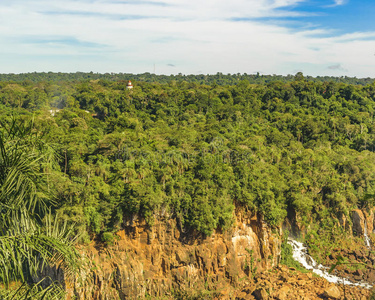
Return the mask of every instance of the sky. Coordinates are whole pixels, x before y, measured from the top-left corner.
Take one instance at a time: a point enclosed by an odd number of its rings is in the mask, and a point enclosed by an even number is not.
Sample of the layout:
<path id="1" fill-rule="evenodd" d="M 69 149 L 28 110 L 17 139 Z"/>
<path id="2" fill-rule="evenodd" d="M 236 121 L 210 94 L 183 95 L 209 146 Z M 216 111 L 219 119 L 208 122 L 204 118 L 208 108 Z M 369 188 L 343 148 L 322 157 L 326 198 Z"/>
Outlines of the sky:
<path id="1" fill-rule="evenodd" d="M 0 73 L 53 72 L 93 72 L 177 74 L 253 73 L 287 75 L 299 72 L 313 76 L 338 76 L 375 77 L 375 23 L 372 18 L 375 14 L 375 0 L 369 0 L 198 0 L 0 0 Z"/>

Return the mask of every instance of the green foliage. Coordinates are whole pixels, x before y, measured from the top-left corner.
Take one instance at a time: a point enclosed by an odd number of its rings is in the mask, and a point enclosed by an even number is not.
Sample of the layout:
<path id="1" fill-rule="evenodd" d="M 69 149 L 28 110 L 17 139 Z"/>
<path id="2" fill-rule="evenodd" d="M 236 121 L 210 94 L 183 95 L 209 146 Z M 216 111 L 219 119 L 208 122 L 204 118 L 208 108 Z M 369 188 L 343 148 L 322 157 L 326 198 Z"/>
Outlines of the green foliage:
<path id="1" fill-rule="evenodd" d="M 61 222 L 58 215 L 52 216 L 51 210 L 54 203 L 52 193 L 49 188 L 50 184 L 48 176 L 49 170 L 54 169 L 54 152 L 37 133 L 32 123 L 12 119 L 0 126 L 0 209 L 1 213 L 0 228 L 0 293 L 4 298 L 15 299 L 21 298 L 34 299 L 41 299 L 47 297 L 55 300 L 62 290 L 52 285 L 46 289 L 41 289 L 41 283 L 38 278 L 45 268 L 57 266 L 65 269 L 67 275 L 75 270 L 77 266 L 78 255 L 73 247 L 72 232 L 65 222 Z M 10 283 L 21 282 L 21 287 L 15 291 L 10 290 Z"/>
<path id="2" fill-rule="evenodd" d="M 102 236 L 102 241 L 109 245 L 113 245 L 113 244 L 115 240 L 115 235 L 114 237 L 113 233 L 109 232 L 104 232 Z"/>
<path id="3" fill-rule="evenodd" d="M 247 270 L 248 276 L 249 276 L 254 279 L 257 271 L 257 267 L 254 266 L 255 260 L 253 254 L 253 250 L 247 249 L 245 250 L 249 253 L 250 259 L 249 257 L 249 261 L 246 261 L 245 269 L 245 273 Z"/>
<path id="4" fill-rule="evenodd" d="M 113 245 L 113 244 L 115 241 L 115 237 L 112 232 L 104 232 L 103 234 L 102 241 L 109 245 Z"/>
<path id="5" fill-rule="evenodd" d="M 48 91 L 48 94 L 57 97 L 61 97 L 57 86 L 50 83 L 58 84 L 62 82 L 79 82 L 98 81 L 98 84 L 104 87 L 112 87 L 123 92 L 126 88 L 127 80 L 131 79 L 136 81 L 152 83 L 157 82 L 179 87 L 187 87 L 187 83 L 194 84 L 201 84 L 213 86 L 224 85 L 241 85 L 245 87 L 248 83 L 253 84 L 264 84 L 272 82 L 291 82 L 301 77 L 307 81 L 315 82 L 338 83 L 361 85 L 371 84 L 374 80 L 370 78 L 342 77 L 321 76 L 315 77 L 309 76 L 305 76 L 300 72 L 295 75 L 289 75 L 285 76 L 277 75 L 243 74 L 224 74 L 219 72 L 214 75 L 206 75 L 202 74 L 196 75 L 186 75 L 182 74 L 174 75 L 159 75 L 148 73 L 139 74 L 115 73 L 109 73 L 101 74 L 92 72 L 88 73 L 79 72 L 73 73 L 55 73 L 51 72 L 45 73 L 35 73 L 7 74 L 0 74 L 0 81 L 6 81 L 17 82 L 26 87 L 32 84 L 41 82 L 45 85 L 44 89 Z M 81 87 L 89 91 L 88 87 L 84 85 Z M 333 93 L 330 90 L 329 96 Z"/>
<path id="6" fill-rule="evenodd" d="M 6 300 L 47 300 L 45 299 L 57 300 L 64 299 L 65 295 L 65 291 L 58 285 L 54 283 L 50 284 L 46 288 L 42 286 L 44 280 L 45 281 L 49 279 L 43 279 L 38 283 L 34 285 L 30 286 L 24 283 L 18 286 L 13 289 L 5 290 L 0 288 L 0 295 L 1 299 Z"/>
<path id="7" fill-rule="evenodd" d="M 236 205 L 263 216 L 268 225 L 279 226 L 289 213 L 298 215 L 300 223 L 309 229 L 305 239 L 311 254 L 319 261 L 330 255 L 333 248 L 339 246 L 336 237 L 344 234 L 339 222 L 344 217 L 348 219 L 350 210 L 357 208 L 371 209 L 375 204 L 375 85 L 371 79 L 320 77 L 314 78 L 301 74 L 282 76 L 235 74 L 157 76 L 153 74 L 35 73 L 14 75 L 0 74 L 0 225 L 0 298 L 54 299 L 61 296 L 61 289 L 50 282 L 47 290 L 41 288 L 42 283 L 33 281 L 41 268 L 63 261 L 63 267 L 72 272 L 76 269 L 77 254 L 72 247 L 72 236 L 78 234 L 77 240 L 87 243 L 94 238 L 101 238 L 105 244 L 114 244 L 116 231 L 126 223 L 144 218 L 150 226 L 158 218 L 176 218 L 181 231 L 197 230 L 205 235 L 229 228 L 233 223 Z M 299 269 L 299 265 L 292 259 L 292 249 L 284 234 L 281 263 Z M 176 298 L 195 299 L 215 298 L 215 294 L 207 290 L 176 293 Z M 253 258 L 251 252 L 246 268 L 250 275 L 255 274 Z M 132 79 L 135 88 L 130 91 L 126 89 L 127 79 Z M 21 283 L 14 289 L 9 288 L 11 282 Z"/>
<path id="8" fill-rule="evenodd" d="M 373 120 L 375 108 L 375 87 L 371 81 L 348 78 L 314 78 L 300 74 L 283 77 L 240 74 L 226 75 L 220 73 L 210 76 L 171 76 L 79 73 L 73 74 L 36 73 L 2 77 L 17 80 L 0 82 L 1 120 L 8 123 L 9 115 L 17 113 L 22 121 L 34 120 L 35 131 L 43 135 L 43 139 L 53 140 L 58 166 L 43 166 L 42 171 L 49 175 L 44 180 L 24 186 L 31 190 L 38 187 L 43 195 L 48 191 L 56 192 L 55 209 L 67 223 L 74 223 L 85 239 L 120 229 L 124 219 L 145 218 L 150 225 L 159 215 L 177 219 L 182 230 L 194 229 L 208 235 L 217 229 L 226 229 L 232 225 L 235 203 L 264 216 L 264 220 L 272 226 L 280 226 L 289 211 L 295 211 L 307 225 L 312 220 L 336 219 L 355 208 L 370 208 L 374 206 L 375 154 L 375 126 Z M 126 79 L 133 79 L 134 90 L 126 90 Z M 325 223 L 327 232 L 335 226 Z M 41 200 L 48 201 L 49 197 L 43 196 Z M 53 116 L 47 109 L 54 109 Z"/>
<path id="9" fill-rule="evenodd" d="M 85 207 L 84 210 L 85 216 L 88 222 L 88 226 L 91 228 L 94 233 L 100 233 L 101 229 L 101 223 L 102 225 L 101 217 L 102 217 L 100 213 L 98 213 L 94 207 L 90 206 L 89 207 Z"/>

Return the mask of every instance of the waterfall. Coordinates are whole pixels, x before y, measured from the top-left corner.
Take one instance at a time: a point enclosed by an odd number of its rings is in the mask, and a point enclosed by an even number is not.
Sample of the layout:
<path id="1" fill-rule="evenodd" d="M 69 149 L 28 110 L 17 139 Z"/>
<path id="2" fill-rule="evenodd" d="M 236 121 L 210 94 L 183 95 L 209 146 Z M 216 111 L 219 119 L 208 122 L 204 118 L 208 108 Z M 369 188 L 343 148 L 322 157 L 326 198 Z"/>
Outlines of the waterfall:
<path id="1" fill-rule="evenodd" d="M 371 249 L 370 239 L 368 235 L 366 220 L 364 220 L 364 234 L 365 244 L 368 249 Z"/>
<path id="2" fill-rule="evenodd" d="M 292 245 L 293 251 L 293 259 L 297 261 L 305 268 L 312 271 L 316 274 L 324 278 L 331 283 L 340 284 L 350 285 L 368 288 L 369 290 L 372 286 L 370 284 L 363 282 L 356 283 L 352 282 L 345 278 L 339 277 L 328 273 L 329 268 L 317 263 L 311 256 L 307 254 L 307 248 L 303 246 L 303 244 L 288 237 L 288 244 Z"/>

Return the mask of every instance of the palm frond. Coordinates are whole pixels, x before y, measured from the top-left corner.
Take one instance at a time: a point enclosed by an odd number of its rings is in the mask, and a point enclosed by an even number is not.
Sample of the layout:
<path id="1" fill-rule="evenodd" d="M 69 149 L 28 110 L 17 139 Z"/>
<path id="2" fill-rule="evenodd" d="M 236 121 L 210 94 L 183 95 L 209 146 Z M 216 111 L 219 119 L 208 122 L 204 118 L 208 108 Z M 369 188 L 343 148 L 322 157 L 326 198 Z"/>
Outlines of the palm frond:
<path id="1" fill-rule="evenodd" d="M 25 213 L 20 215 L 12 221 L 11 225 L 6 233 L 0 236 L 0 281 L 7 285 L 16 280 L 29 281 L 42 272 L 46 266 L 60 268 L 62 268 L 67 275 L 75 272 L 78 267 L 79 256 L 73 245 L 74 240 L 70 238 L 72 231 L 72 227 L 68 228 L 66 223 L 59 223 L 57 217 L 52 218 L 51 214 L 47 215 L 41 226 L 33 221 Z"/>
<path id="2" fill-rule="evenodd" d="M 13 289 L 5 289 L 0 287 L 0 299 L 7 300 L 59 300 L 63 299 L 65 295 L 65 291 L 61 287 L 59 284 L 55 283 L 49 284 L 48 288 L 43 286 L 44 281 L 49 280 L 46 277 L 36 284 L 30 285 L 24 283 L 20 285 Z"/>
<path id="3" fill-rule="evenodd" d="M 50 280 L 44 279 L 43 275 L 51 269 L 64 269 L 64 276 L 69 276 L 75 272 L 78 267 L 77 263 L 79 255 L 73 246 L 74 241 L 71 237 L 74 230 L 65 223 L 60 223 L 57 216 L 52 217 L 51 208 L 53 201 L 53 195 L 49 192 L 47 179 L 48 169 L 52 170 L 56 156 L 53 148 L 43 141 L 33 127 L 31 122 L 22 123 L 14 119 L 7 124 L 0 124 L 0 284 L 4 287 L 0 291 L 0 297 L 6 295 L 7 299 L 54 299 L 55 295 L 59 295 L 59 288 Z M 15 291 L 10 288 L 10 283 L 21 282 L 20 288 Z"/>

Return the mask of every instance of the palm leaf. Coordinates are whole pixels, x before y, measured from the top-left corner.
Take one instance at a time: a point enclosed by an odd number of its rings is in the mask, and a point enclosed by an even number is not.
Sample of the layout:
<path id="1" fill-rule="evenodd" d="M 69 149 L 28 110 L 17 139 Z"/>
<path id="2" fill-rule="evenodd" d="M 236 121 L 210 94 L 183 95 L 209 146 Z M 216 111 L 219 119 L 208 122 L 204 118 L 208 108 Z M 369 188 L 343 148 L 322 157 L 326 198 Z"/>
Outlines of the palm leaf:
<path id="1" fill-rule="evenodd" d="M 2 293 L 10 299 L 51 299 L 60 294 L 56 285 L 41 278 L 44 271 L 50 268 L 63 268 L 67 277 L 77 269 L 78 254 L 73 246 L 72 231 L 66 224 L 58 221 L 58 216 L 52 217 L 51 206 L 53 202 L 53 197 L 49 191 L 46 182 L 47 174 L 45 170 L 53 168 L 53 164 L 56 157 L 52 148 L 40 138 L 31 123 L 22 123 L 14 119 L 8 124 L 0 124 L 0 261 L 0 282 L 5 288 Z M 22 282 L 20 288 L 15 292 L 9 288 L 12 282 Z M 47 289 L 42 288 L 47 284 Z"/>

